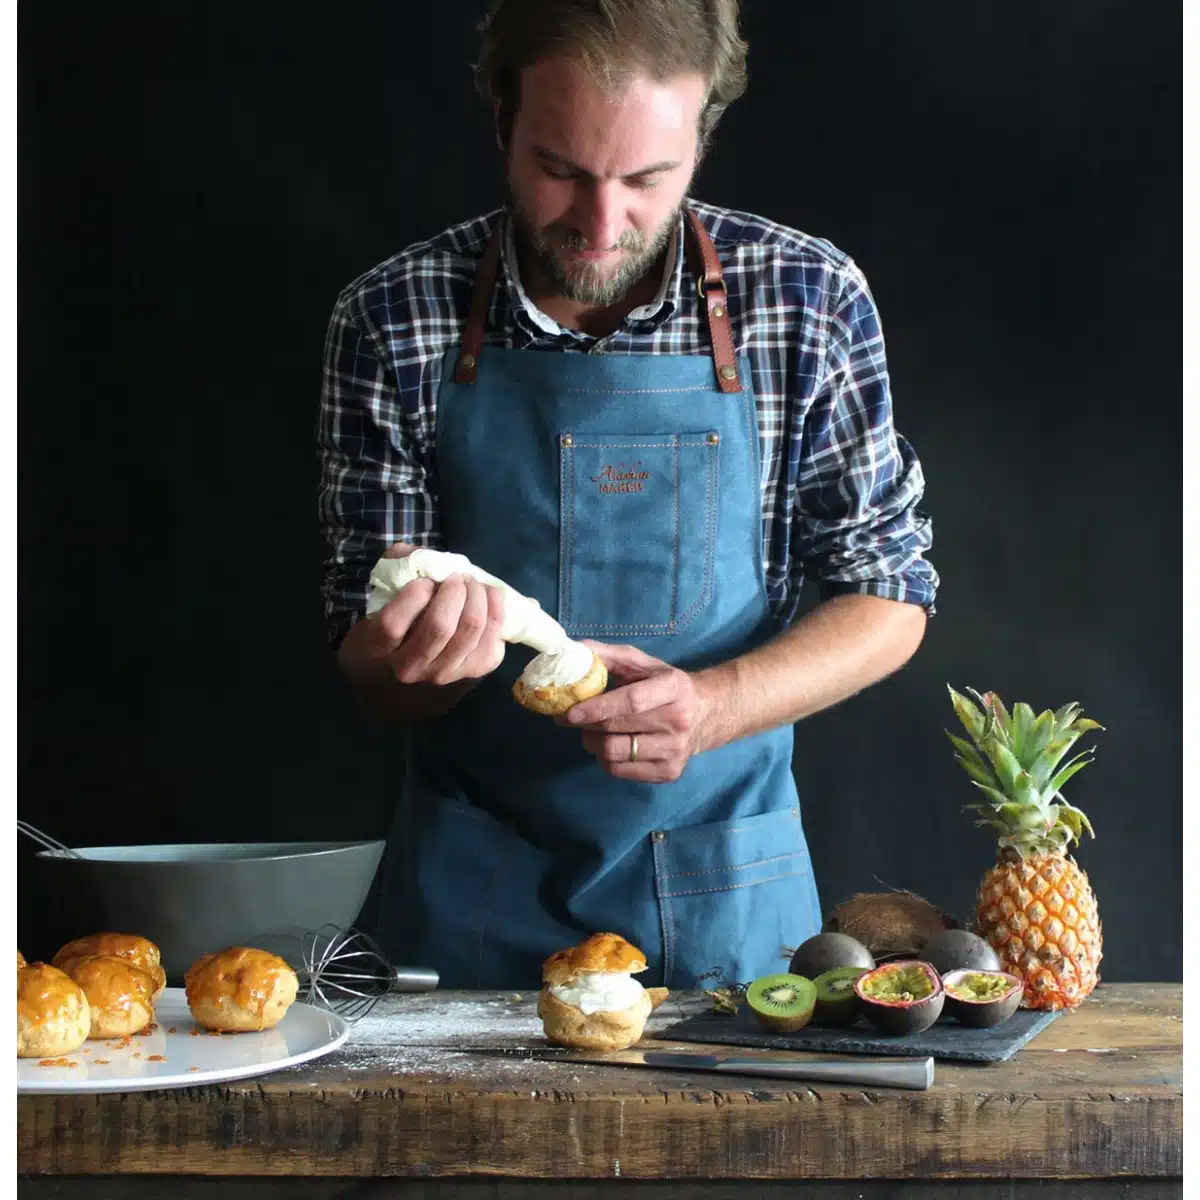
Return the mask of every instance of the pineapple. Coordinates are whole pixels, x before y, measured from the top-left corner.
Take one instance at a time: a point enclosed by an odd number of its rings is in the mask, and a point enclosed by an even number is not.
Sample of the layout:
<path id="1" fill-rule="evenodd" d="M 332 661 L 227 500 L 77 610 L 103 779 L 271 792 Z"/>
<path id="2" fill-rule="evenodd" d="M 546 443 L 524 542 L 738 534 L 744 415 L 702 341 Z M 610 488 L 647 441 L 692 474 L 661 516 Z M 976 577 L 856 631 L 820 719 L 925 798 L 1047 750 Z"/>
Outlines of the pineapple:
<path id="1" fill-rule="evenodd" d="M 975 928 L 995 949 L 1005 969 L 1024 980 L 1023 1007 L 1048 1010 L 1076 1007 L 1096 987 L 1103 940 L 1095 896 L 1084 872 L 1067 853 L 1085 830 L 1095 836 L 1086 814 L 1064 801 L 1062 785 L 1092 760 L 1087 750 L 1058 766 L 1081 735 L 1104 727 L 1082 716 L 1078 703 L 1035 716 L 1029 704 L 1017 703 L 1010 714 L 998 696 L 968 690 L 979 704 L 948 688 L 955 711 L 972 741 L 947 733 L 957 752 L 956 759 L 984 795 L 980 803 L 965 806 L 982 814 L 976 824 L 999 831 L 997 863 L 983 876 L 978 894 Z"/>

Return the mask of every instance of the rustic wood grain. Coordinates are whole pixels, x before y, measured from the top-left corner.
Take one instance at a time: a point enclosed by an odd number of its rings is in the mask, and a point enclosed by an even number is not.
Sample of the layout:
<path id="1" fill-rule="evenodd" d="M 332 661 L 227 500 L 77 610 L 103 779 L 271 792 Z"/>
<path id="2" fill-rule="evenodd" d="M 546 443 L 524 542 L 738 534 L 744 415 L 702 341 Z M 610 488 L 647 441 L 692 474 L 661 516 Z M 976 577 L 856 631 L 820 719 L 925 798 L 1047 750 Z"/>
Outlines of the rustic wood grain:
<path id="1" fill-rule="evenodd" d="M 270 1178 L 253 1179 L 171 1178 L 156 1176 L 63 1178 L 48 1176 L 19 1179 L 16 1194 L 25 1200 L 161 1200 L 166 1195 L 172 1200 L 562 1200 L 685 1200 L 1029 1200 L 1181 1200 L 1182 1181 L 1132 1181 L 1098 1180 L 1075 1181 L 933 1182 L 893 1181 L 804 1183 L 800 1192 L 795 1183 L 751 1181 L 644 1182 L 622 1181 L 576 1182 L 553 1181 L 373 1179 L 369 1180 Z"/>
<path id="2" fill-rule="evenodd" d="M 773 1081 L 530 1061 L 527 1054 L 545 1047 L 530 996 L 452 993 L 389 998 L 389 1007 L 360 1025 L 342 1051 L 308 1066 L 229 1085 L 156 1093 L 18 1098 L 18 1171 L 34 1175 L 178 1174 L 438 1178 L 488 1175 L 508 1179 L 716 1180 L 1065 1179 L 1170 1181 L 1182 1177 L 1181 989 L 1178 985 L 1103 985 L 1082 1008 L 1057 1021 L 1006 1064 L 938 1064 L 935 1086 L 924 1094 L 818 1084 L 802 1088 Z M 708 1001 L 690 996 L 653 1015 L 652 1034 Z"/>

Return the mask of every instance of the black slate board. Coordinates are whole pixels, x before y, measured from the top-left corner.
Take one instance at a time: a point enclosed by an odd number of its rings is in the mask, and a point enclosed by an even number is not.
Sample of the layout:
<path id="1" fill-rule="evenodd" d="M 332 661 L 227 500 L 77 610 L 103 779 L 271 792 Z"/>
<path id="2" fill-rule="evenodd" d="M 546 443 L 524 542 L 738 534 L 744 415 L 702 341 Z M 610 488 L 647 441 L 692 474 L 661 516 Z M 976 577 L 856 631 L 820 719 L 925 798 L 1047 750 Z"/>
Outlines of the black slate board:
<path id="1" fill-rule="evenodd" d="M 1005 1061 L 1061 1014 L 1021 1009 L 1006 1021 L 988 1030 L 963 1026 L 953 1019 L 943 1019 L 922 1033 L 903 1036 L 881 1035 L 862 1018 L 847 1029 L 806 1028 L 786 1035 L 765 1031 L 748 1007 L 742 1004 L 735 1015 L 704 1013 L 655 1032 L 655 1039 L 737 1045 L 761 1048 L 889 1056 L 932 1056 L 937 1059 L 991 1063 Z"/>

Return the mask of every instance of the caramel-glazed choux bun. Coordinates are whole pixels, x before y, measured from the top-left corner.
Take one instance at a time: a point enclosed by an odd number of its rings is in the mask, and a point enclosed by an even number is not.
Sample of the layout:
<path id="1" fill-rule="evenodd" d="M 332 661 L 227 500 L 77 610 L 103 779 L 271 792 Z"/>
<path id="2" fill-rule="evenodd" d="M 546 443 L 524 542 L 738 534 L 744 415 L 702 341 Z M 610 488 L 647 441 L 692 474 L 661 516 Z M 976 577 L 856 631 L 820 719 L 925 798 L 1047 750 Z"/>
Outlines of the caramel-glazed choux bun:
<path id="1" fill-rule="evenodd" d="M 158 946 L 150 940 L 140 936 L 120 933 L 104 932 L 76 939 L 63 946 L 53 958 L 52 964 L 68 972 L 71 960 L 100 956 L 114 956 L 128 960 L 151 976 L 155 984 L 153 999 L 157 999 L 166 986 L 166 975 L 160 964 L 161 958 Z"/>
<path id="2" fill-rule="evenodd" d="M 90 1012 L 86 995 L 76 982 L 57 968 L 40 962 L 27 965 L 17 971 L 17 1058 L 41 1058 L 61 1056 L 79 1049 L 90 1035 Z"/>
<path id="3" fill-rule="evenodd" d="M 269 952 L 247 947 L 231 947 L 216 953 L 203 956 L 192 965 L 185 974 L 186 997 L 193 1017 L 197 1023 L 205 1028 L 222 1032 L 245 1032 L 269 1029 L 279 1022 L 295 999 L 298 991 L 298 977 L 285 960 Z"/>
<path id="4" fill-rule="evenodd" d="M 647 969 L 643 952 L 616 933 L 595 933 L 576 947 L 554 953 L 545 961 L 543 971 L 544 984 L 537 1009 L 547 1038 L 560 1045 L 597 1050 L 622 1050 L 641 1039 L 648 1016 L 669 995 L 666 988 L 645 989 L 632 975 Z"/>
<path id="5" fill-rule="evenodd" d="M 16 953 L 17 959 L 17 969 L 19 970 L 27 965 L 24 957 L 18 948 Z"/>
<path id="6" fill-rule="evenodd" d="M 111 1038 L 132 1035 L 146 1028 L 153 1021 L 153 997 L 155 993 L 155 980 L 151 975 L 128 959 L 110 955 L 67 959 L 66 972 L 83 990 L 88 1000 L 91 1017 L 90 1038 Z"/>
<path id="7" fill-rule="evenodd" d="M 566 686 L 552 685 L 530 687 L 519 677 L 512 687 L 512 695 L 523 707 L 548 716 L 562 715 L 576 704 L 600 694 L 606 690 L 608 679 L 607 669 L 600 657 L 594 654 L 591 666 L 584 678 Z"/>

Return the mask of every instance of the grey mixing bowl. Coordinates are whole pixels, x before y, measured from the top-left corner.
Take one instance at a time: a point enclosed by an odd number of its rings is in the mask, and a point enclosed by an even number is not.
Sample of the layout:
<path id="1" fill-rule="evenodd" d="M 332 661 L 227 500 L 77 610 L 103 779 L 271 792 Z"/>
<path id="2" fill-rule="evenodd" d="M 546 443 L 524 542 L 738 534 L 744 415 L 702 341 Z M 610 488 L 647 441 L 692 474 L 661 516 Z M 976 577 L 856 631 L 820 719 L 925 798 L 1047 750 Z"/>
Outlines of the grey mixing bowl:
<path id="1" fill-rule="evenodd" d="M 279 953 L 296 967 L 301 936 L 329 924 L 351 926 L 361 913 L 386 843 L 379 841 L 230 844 L 192 844 L 74 848 L 74 856 L 58 851 L 42 851 L 35 856 L 48 902 L 52 904 L 61 942 L 92 933 L 111 931 L 141 935 L 158 944 L 169 984 L 181 985 L 184 971 L 200 956 L 232 945 L 249 945 Z"/>

